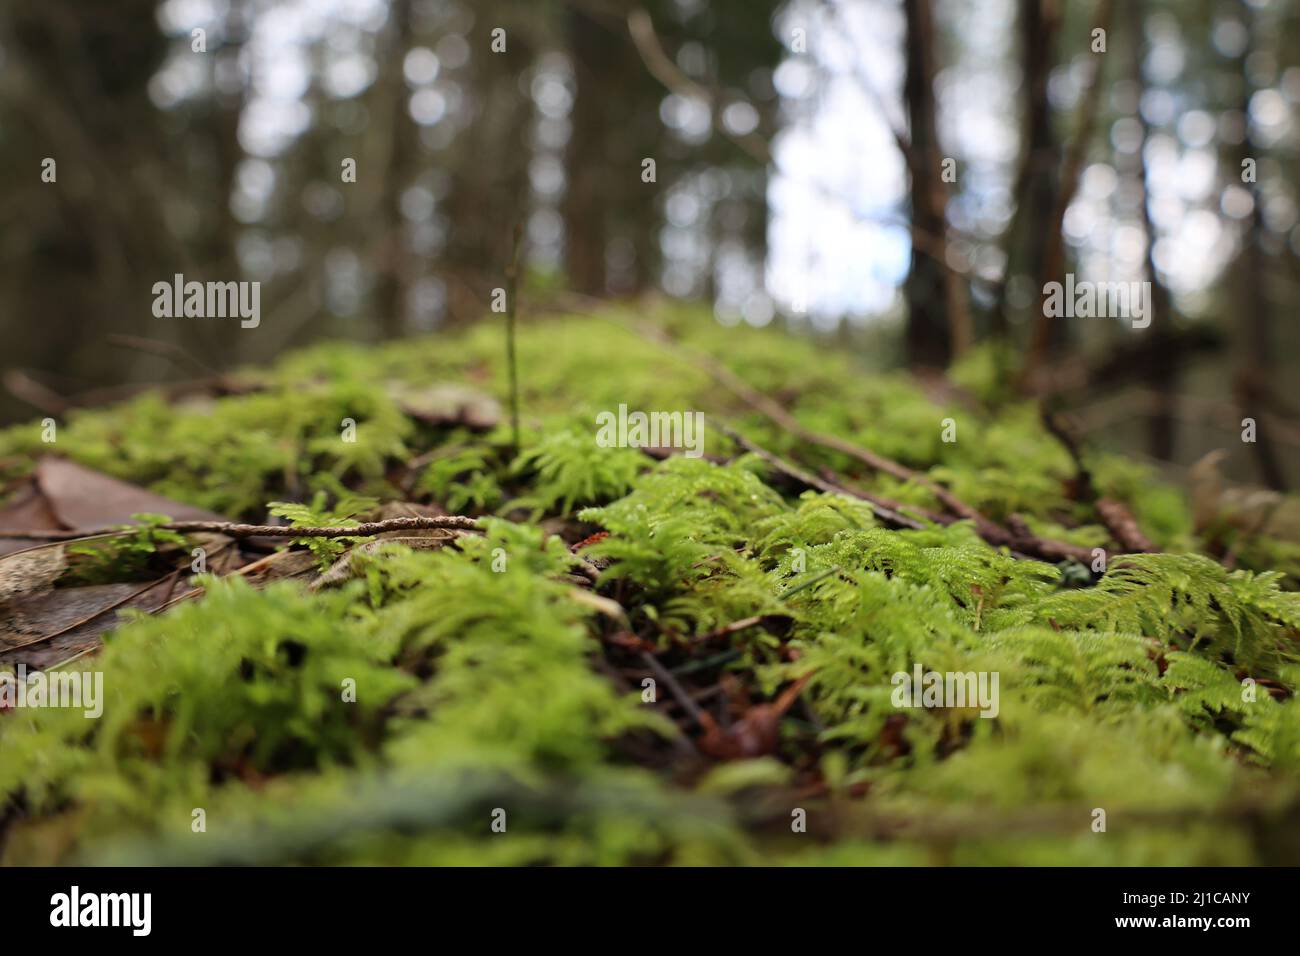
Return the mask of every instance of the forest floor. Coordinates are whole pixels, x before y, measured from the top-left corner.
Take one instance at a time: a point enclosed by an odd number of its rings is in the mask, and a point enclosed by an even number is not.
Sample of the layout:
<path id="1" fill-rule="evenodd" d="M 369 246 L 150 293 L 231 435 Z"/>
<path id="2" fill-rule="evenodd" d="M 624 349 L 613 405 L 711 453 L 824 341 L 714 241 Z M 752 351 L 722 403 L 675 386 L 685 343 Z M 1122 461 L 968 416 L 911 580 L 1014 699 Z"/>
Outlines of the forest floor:
<path id="1" fill-rule="evenodd" d="M 1300 545 L 1218 498 L 1190 503 L 1139 463 L 1080 445 L 1065 420 L 1006 393 L 996 351 L 976 351 L 943 382 L 867 373 L 850 356 L 772 332 L 721 328 L 700 313 L 665 309 L 649 318 L 617 312 L 523 323 L 519 333 L 520 421 L 516 444 L 502 326 L 380 346 L 324 344 L 230 377 L 176 386 L 0 434 L 0 863 L 837 864 L 1300 864 Z M 680 430 L 640 435 L 638 412 L 679 413 Z"/>

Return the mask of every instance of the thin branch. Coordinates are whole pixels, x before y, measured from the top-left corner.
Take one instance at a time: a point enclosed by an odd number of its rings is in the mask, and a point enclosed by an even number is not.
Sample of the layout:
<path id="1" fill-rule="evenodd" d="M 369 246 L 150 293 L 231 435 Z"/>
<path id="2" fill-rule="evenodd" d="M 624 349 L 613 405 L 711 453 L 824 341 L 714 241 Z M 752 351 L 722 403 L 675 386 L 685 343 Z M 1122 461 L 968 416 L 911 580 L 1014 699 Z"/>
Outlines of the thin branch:
<path id="1" fill-rule="evenodd" d="M 306 527 L 259 525 L 214 521 L 193 521 L 171 522 L 154 526 L 159 529 L 181 533 L 209 533 L 238 538 L 253 537 L 318 538 L 349 537 L 368 537 L 392 531 L 434 529 L 480 530 L 476 519 L 460 516 L 410 516 L 360 523 L 351 527 Z M 144 526 L 128 526 L 78 531 L 4 531 L 0 537 L 22 540 L 73 541 L 85 538 L 129 534 Z"/>
<path id="2" fill-rule="evenodd" d="M 651 669 L 659 680 L 665 684 L 681 706 L 699 726 L 704 727 L 703 712 L 672 674 L 651 654 L 647 652 L 641 652 L 641 658 Z"/>
<path id="3" fill-rule="evenodd" d="M 1111 535 L 1125 550 L 1132 552 L 1154 552 L 1158 550 L 1151 541 L 1142 531 L 1136 518 L 1125 504 L 1115 499 L 1099 496 L 1091 472 L 1084 462 L 1081 442 L 1073 427 L 1060 416 L 1050 411 L 1044 406 L 1040 412 L 1044 426 L 1065 448 L 1075 464 L 1079 499 L 1091 503 L 1100 519 Z"/>
<path id="4" fill-rule="evenodd" d="M 511 260 L 506 270 L 507 320 L 507 359 L 509 383 L 512 443 L 514 454 L 518 455 L 520 448 L 520 407 L 518 381 L 516 338 L 517 299 L 519 259 L 523 233 L 523 226 L 521 222 L 516 224 L 513 236 Z"/>
<path id="5" fill-rule="evenodd" d="M 758 456 L 780 473 L 807 487 L 824 493 L 844 496 L 863 501 L 870 505 L 874 515 L 890 526 L 898 528 L 920 529 L 924 527 L 922 523 L 888 507 L 862 493 L 831 483 L 804 470 L 756 444 L 728 426 L 715 422 L 714 426 L 746 450 Z"/>
<path id="6" fill-rule="evenodd" d="M 714 92 L 693 79 L 678 67 L 665 51 L 648 12 L 642 8 L 635 8 L 627 14 L 628 31 L 644 64 L 651 75 L 670 91 L 685 98 L 700 100 L 708 106 L 714 127 L 739 146 L 756 161 L 765 165 L 771 161 L 771 151 L 763 138 L 753 133 L 741 135 L 733 133 L 718 121 L 716 106 L 719 98 Z"/>

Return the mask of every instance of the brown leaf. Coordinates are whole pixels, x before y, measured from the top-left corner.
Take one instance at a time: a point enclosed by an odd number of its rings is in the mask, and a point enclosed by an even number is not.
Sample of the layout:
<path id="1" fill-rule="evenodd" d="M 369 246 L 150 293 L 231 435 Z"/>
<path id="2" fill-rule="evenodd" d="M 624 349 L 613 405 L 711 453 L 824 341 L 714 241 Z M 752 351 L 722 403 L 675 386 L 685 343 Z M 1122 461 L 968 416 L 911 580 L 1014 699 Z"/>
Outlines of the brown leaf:
<path id="1" fill-rule="evenodd" d="M 3 531 L 50 531 L 67 530 L 60 523 L 46 499 L 34 482 L 29 479 L 16 494 L 9 505 L 0 510 L 0 555 L 29 548 L 33 542 L 19 539 L 2 539 Z"/>
<path id="2" fill-rule="evenodd" d="M 393 393 L 405 414 L 426 424 L 437 425 L 461 425 L 477 430 L 489 430 L 501 420 L 501 406 L 494 397 L 475 389 L 456 384 L 442 384 L 419 390 L 394 389 Z"/>
<path id="3" fill-rule="evenodd" d="M 163 603 L 169 589 L 167 581 L 162 581 L 153 587 L 132 597 L 143 586 L 138 583 L 111 584 L 54 590 L 15 598 L 8 606 L 0 627 L 0 663 L 7 666 L 24 663 L 31 668 L 49 667 L 100 643 L 103 634 L 117 625 L 119 615 L 126 607 L 153 610 Z M 29 643 L 65 629 L 70 630 L 49 640 Z M 123 602 L 118 608 L 106 610 L 119 601 Z"/>
<path id="4" fill-rule="evenodd" d="M 698 742 L 701 751 L 718 759 L 726 760 L 750 758 L 772 754 L 780 742 L 779 725 L 782 718 L 792 705 L 807 682 L 810 675 L 805 675 L 797 680 L 774 701 L 752 706 L 742 718 L 723 731 L 707 712 L 701 713 L 700 720 L 704 732 Z"/>
<path id="5" fill-rule="evenodd" d="M 180 503 L 64 459 L 46 456 L 38 464 L 35 474 L 35 482 L 59 522 L 67 529 L 87 529 L 132 522 L 131 515 L 138 513 L 156 513 L 169 515 L 173 520 L 224 521 L 223 516 L 198 508 Z"/>

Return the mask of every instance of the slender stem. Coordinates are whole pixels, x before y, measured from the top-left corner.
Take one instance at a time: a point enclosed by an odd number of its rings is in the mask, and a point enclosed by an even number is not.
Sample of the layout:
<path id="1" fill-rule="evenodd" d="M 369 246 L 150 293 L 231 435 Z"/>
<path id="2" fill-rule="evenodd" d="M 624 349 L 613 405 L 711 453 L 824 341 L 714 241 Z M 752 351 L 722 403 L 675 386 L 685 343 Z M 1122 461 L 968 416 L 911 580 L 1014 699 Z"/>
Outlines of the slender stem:
<path id="1" fill-rule="evenodd" d="M 507 359 L 509 379 L 510 407 L 513 452 L 516 456 L 520 450 L 519 394 L 516 343 L 516 324 L 519 257 L 523 231 L 522 223 L 518 223 L 514 230 L 511 260 L 506 272 L 507 286 Z"/>
<path id="2" fill-rule="evenodd" d="M 476 519 L 462 516 L 405 516 L 377 521 L 360 523 L 352 526 L 318 527 L 255 525 L 216 521 L 191 521 L 169 522 L 156 528 L 183 533 L 214 533 L 238 538 L 249 537 L 367 537 L 390 531 L 436 529 L 478 530 Z M 122 528 L 100 529 L 88 531 L 8 531 L 0 535 L 5 538 L 52 541 L 79 541 L 94 537 L 130 534 L 140 526 L 127 526 Z"/>

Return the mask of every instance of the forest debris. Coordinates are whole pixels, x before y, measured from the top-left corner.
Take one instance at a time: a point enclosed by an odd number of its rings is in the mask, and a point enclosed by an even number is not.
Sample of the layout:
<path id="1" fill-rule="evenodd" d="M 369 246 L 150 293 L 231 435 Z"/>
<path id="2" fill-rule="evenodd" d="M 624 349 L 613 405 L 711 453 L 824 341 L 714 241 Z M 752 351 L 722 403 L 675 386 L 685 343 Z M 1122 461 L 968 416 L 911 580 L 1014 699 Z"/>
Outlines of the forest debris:
<path id="1" fill-rule="evenodd" d="M 312 592 L 341 584 L 355 576 L 357 569 L 355 562 L 356 556 L 376 554 L 385 547 L 396 545 L 403 546 L 418 550 L 439 548 L 458 538 L 463 532 L 434 529 L 437 533 L 430 534 L 383 537 L 377 540 L 356 545 L 349 550 L 309 584 L 308 590 Z"/>
<path id="2" fill-rule="evenodd" d="M 142 588 L 138 583 L 95 585 L 28 594 L 16 598 L 9 604 L 0 632 L 0 665 L 24 663 L 30 668 L 46 668 L 81 652 L 98 647 L 103 634 L 117 626 L 121 612 L 129 607 L 153 612 L 165 602 L 171 592 L 167 578 Z"/>
<path id="3" fill-rule="evenodd" d="M 236 573 L 243 577 L 255 586 L 261 588 L 275 581 L 298 577 L 315 568 L 317 559 L 310 551 L 285 549 L 274 552 L 240 568 Z"/>
<path id="4" fill-rule="evenodd" d="M 58 547 L 30 549 L 0 557 L 0 605 L 19 595 L 47 589 L 67 567 L 65 547 Z"/>
<path id="5" fill-rule="evenodd" d="M 923 487 L 958 518 L 970 520 L 981 538 L 994 547 L 1007 547 L 1014 553 L 1054 562 L 1064 560 L 1091 561 L 1091 550 L 1062 542 L 1031 535 L 1014 534 L 991 520 L 932 479 L 901 464 L 837 436 L 819 433 L 805 427 L 790 413 L 770 398 L 751 386 L 732 370 L 711 357 L 683 347 L 657 330 L 642 328 L 637 329 L 642 335 L 691 361 L 743 401 L 801 440 L 852 457 L 874 470 Z M 830 493 L 843 493 L 869 500 L 814 476 L 753 445 L 725 426 L 715 425 L 788 476 L 818 490 Z M 871 501 L 877 516 L 897 527 L 922 527 L 921 523 Z"/>
<path id="6" fill-rule="evenodd" d="M 866 501 L 871 505 L 873 513 L 889 526 L 916 529 L 925 527 L 920 521 L 908 517 L 885 506 L 860 493 L 822 479 L 790 463 L 754 443 L 726 425 L 715 423 L 715 427 L 731 438 L 744 449 L 760 457 L 780 473 L 807 487 L 830 494 L 838 494 Z"/>
<path id="7" fill-rule="evenodd" d="M 283 538 L 288 537 L 369 537 L 393 531 L 406 531 L 422 529 L 440 529 L 479 530 L 477 519 L 460 516 L 409 516 L 362 523 L 353 526 L 313 527 L 281 525 L 255 525 L 223 521 L 176 521 L 158 525 L 160 529 L 184 533 L 214 533 L 236 538 L 263 537 Z M 68 540 L 101 534 L 117 533 L 119 528 L 102 528 L 75 532 L 29 532 L 12 536 L 38 540 Z"/>
<path id="8" fill-rule="evenodd" d="M 173 518 L 192 520 L 223 520 L 220 515 L 175 501 L 64 459 L 48 456 L 41 459 L 33 473 L 16 493 L 16 500 L 0 514 L 0 555 L 28 548 L 26 542 L 34 540 L 70 540 L 99 533 L 116 532 L 121 529 L 95 526 L 134 524 L 133 515 L 143 513 L 165 514 Z"/>
<path id="9" fill-rule="evenodd" d="M 502 411 L 500 403 L 490 395 L 477 389 L 453 383 L 444 383 L 421 389 L 390 388 L 390 393 L 405 414 L 425 424 L 437 426 L 459 425 L 478 431 L 486 431 L 496 426 L 501 421 Z"/>
<path id="10" fill-rule="evenodd" d="M 1111 498 L 1099 498 L 1095 503 L 1096 510 L 1103 523 L 1118 543 L 1126 550 L 1132 552 L 1152 552 L 1157 550 L 1153 543 L 1144 535 L 1134 515 L 1123 503 Z"/>
<path id="11" fill-rule="evenodd" d="M 579 587 L 573 587 L 568 593 L 570 598 L 577 602 L 593 609 L 602 615 L 627 627 L 628 620 L 625 610 L 618 602 Z"/>
<path id="12" fill-rule="evenodd" d="M 1159 550 L 1141 530 L 1139 523 L 1127 505 L 1113 498 L 1099 497 L 1091 472 L 1084 460 L 1081 441 L 1073 424 L 1062 416 L 1048 410 L 1045 404 L 1041 407 L 1041 419 L 1047 431 L 1057 439 L 1069 454 L 1075 466 L 1074 495 L 1075 500 L 1092 503 L 1100 519 L 1115 541 L 1125 550 L 1131 552 L 1154 552 Z"/>
<path id="13" fill-rule="evenodd" d="M 0 510 L 0 555 L 30 547 L 26 541 L 4 538 L 4 531 L 46 530 L 51 531 L 63 529 L 47 500 L 36 485 L 29 480 L 17 493 L 13 501 L 6 507 Z"/>
<path id="14" fill-rule="evenodd" d="M 64 459 L 46 456 L 37 464 L 34 479 L 58 520 L 68 529 L 81 529 L 120 523 L 132 523 L 132 515 L 142 513 L 165 514 L 176 520 L 191 521 L 221 521 L 223 516 L 178 502 Z"/>
<path id="15" fill-rule="evenodd" d="M 721 729 L 711 715 L 702 712 L 701 723 L 705 731 L 699 741 L 700 750 L 710 756 L 724 760 L 752 758 L 768 755 L 775 751 L 780 741 L 779 722 L 794 703 L 812 674 L 806 674 L 797 680 L 774 701 L 755 705 L 748 710 L 743 717 L 726 729 Z"/>

